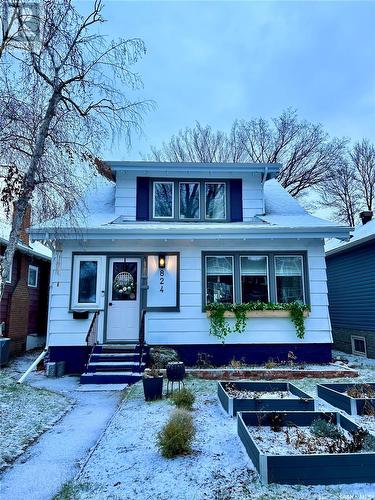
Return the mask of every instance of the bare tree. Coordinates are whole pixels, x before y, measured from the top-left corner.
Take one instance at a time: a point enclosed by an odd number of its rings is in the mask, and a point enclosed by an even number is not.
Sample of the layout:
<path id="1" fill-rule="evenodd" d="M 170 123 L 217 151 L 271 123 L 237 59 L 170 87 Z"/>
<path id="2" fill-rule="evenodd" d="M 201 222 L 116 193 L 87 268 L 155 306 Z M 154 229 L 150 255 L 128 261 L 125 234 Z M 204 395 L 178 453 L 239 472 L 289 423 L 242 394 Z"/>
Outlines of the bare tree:
<path id="1" fill-rule="evenodd" d="M 318 191 L 321 196 L 319 205 L 331 209 L 336 220 L 354 226 L 356 219 L 360 204 L 360 190 L 355 177 L 355 170 L 352 163 L 348 159 L 344 159 L 341 165 L 336 167 L 333 174 L 318 187 Z"/>
<path id="2" fill-rule="evenodd" d="M 375 146 L 370 143 L 368 139 L 364 139 L 360 142 L 357 142 L 350 153 L 350 157 L 356 171 L 358 184 L 367 209 L 371 211 L 373 210 L 374 199 L 375 195 Z"/>
<path id="3" fill-rule="evenodd" d="M 71 207 L 77 200 L 87 176 L 96 167 L 95 159 L 104 144 L 123 135 L 129 140 L 131 130 L 140 130 L 143 114 L 151 104 L 141 100 L 130 100 L 125 92 L 130 89 L 138 89 L 141 85 L 140 77 L 130 68 L 146 51 L 141 39 L 108 40 L 98 33 L 98 28 L 103 22 L 101 1 L 96 1 L 87 16 L 80 15 L 69 0 L 43 0 L 38 13 L 39 27 L 39 41 L 25 32 L 22 48 L 10 42 L 4 43 L 0 67 L 0 154 L 4 168 L 1 200 L 8 213 L 13 206 L 13 218 L 9 242 L 0 263 L 1 278 L 0 297 L 3 293 L 5 280 L 10 268 L 22 222 L 28 203 L 32 201 L 42 208 L 43 212 L 52 215 Z"/>
<path id="4" fill-rule="evenodd" d="M 320 184 L 329 177 L 336 164 L 340 162 L 345 150 L 347 141 L 344 139 L 330 138 L 321 125 L 299 120 L 295 111 L 289 109 L 285 111 L 278 117 L 270 121 L 259 118 L 234 122 L 229 133 L 214 131 L 208 126 L 204 127 L 198 121 L 193 128 L 187 128 L 171 138 L 168 142 L 164 142 L 160 148 L 153 147 L 149 159 L 163 161 L 240 162 L 260 162 L 273 163 L 278 162 L 282 164 L 278 178 L 282 185 L 294 196 L 298 195 L 310 188 Z"/>

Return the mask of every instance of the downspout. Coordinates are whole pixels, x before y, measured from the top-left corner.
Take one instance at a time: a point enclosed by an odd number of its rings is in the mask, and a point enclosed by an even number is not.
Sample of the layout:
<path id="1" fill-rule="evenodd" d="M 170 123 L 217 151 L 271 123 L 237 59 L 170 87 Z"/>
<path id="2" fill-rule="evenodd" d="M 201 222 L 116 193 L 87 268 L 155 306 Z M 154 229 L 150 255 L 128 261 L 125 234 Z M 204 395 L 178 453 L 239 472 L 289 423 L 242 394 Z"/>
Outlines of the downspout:
<path id="1" fill-rule="evenodd" d="M 264 189 L 264 185 L 267 179 L 268 171 L 268 165 L 266 165 L 264 171 L 264 173 L 262 181 L 262 215 L 266 214 L 265 213 L 265 200 Z"/>

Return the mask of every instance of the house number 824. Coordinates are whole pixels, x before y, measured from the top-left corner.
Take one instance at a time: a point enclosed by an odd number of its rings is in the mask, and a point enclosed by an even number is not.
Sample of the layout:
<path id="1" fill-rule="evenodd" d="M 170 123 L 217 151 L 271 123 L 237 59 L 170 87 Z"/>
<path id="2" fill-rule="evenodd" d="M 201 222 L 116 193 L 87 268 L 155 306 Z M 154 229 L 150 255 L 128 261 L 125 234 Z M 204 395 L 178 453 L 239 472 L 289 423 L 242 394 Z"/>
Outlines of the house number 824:
<path id="1" fill-rule="evenodd" d="M 165 273 L 164 269 L 160 269 L 160 281 L 159 279 L 160 287 L 160 292 L 163 293 L 164 291 L 164 281 L 165 283 L 164 277 Z"/>

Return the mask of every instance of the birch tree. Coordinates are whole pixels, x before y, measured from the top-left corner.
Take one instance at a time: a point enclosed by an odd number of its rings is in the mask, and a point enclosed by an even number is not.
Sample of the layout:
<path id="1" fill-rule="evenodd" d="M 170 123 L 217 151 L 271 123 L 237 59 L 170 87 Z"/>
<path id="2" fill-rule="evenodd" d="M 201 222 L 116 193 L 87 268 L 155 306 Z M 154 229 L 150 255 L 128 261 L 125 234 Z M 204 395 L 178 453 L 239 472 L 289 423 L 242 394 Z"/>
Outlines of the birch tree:
<path id="1" fill-rule="evenodd" d="M 100 27 L 104 22 L 102 1 L 96 1 L 86 16 L 81 15 L 70 0 L 44 0 L 39 3 L 39 10 L 32 13 L 32 22 L 38 26 L 38 37 L 33 36 L 35 29 L 30 32 L 26 29 L 22 31 L 23 38 L 13 36 L 16 30 L 4 30 L 8 25 L 3 18 L 1 24 L 3 28 L 0 55 L 0 153 L 2 165 L 1 201 L 6 212 L 14 211 L 9 242 L 0 262 L 1 281 L 0 288 L 0 299 L 4 290 L 5 279 L 8 274 L 16 247 L 21 226 L 27 206 L 31 202 L 46 214 L 53 215 L 70 208 L 78 199 L 86 174 L 95 172 L 95 159 L 108 141 L 124 138 L 130 142 L 130 132 L 140 130 L 143 115 L 151 107 L 151 103 L 135 97 L 128 97 L 131 91 L 136 93 L 141 86 L 141 79 L 132 67 L 145 52 L 144 43 L 139 39 L 127 39 L 109 40 L 100 33 Z M 17 19 L 17 30 L 23 27 L 21 11 L 14 14 L 13 23 Z"/>

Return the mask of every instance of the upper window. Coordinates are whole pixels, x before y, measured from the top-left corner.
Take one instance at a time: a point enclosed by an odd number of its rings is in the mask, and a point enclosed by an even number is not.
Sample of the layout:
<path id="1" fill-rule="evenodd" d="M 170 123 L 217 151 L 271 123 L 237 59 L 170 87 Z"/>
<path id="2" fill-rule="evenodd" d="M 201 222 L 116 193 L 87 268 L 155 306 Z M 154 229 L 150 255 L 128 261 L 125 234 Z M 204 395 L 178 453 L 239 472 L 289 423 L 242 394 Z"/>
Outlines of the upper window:
<path id="1" fill-rule="evenodd" d="M 241 294 L 242 302 L 260 301 L 265 302 L 269 301 L 268 284 L 268 260 L 266 256 L 240 256 L 241 288 Z"/>
<path id="2" fill-rule="evenodd" d="M 219 183 L 206 183 L 205 188 L 205 192 L 206 210 L 205 215 L 206 219 L 210 219 L 221 220 L 226 218 L 226 184 L 223 182 Z"/>
<path id="3" fill-rule="evenodd" d="M 227 220 L 228 213 L 227 200 L 228 196 L 227 181 L 183 180 L 179 181 L 163 180 L 154 180 L 152 183 L 152 219 L 165 219 L 185 221 L 223 221 Z"/>
<path id="4" fill-rule="evenodd" d="M 234 269 L 232 256 L 206 256 L 206 297 L 207 303 L 234 303 L 234 282 L 233 271 Z"/>
<path id="5" fill-rule="evenodd" d="M 200 219 L 200 182 L 179 182 L 179 215 L 180 219 Z"/>
<path id="6" fill-rule="evenodd" d="M 28 286 L 31 287 L 36 288 L 38 285 L 38 267 L 30 265 L 28 269 Z"/>
<path id="7" fill-rule="evenodd" d="M 302 256 L 275 256 L 275 265 L 276 287 L 277 301 L 284 303 L 292 302 L 297 300 L 304 302 L 303 269 L 303 261 Z"/>
<path id="8" fill-rule="evenodd" d="M 158 182 L 153 182 L 153 218 L 174 218 L 174 182 Z"/>

